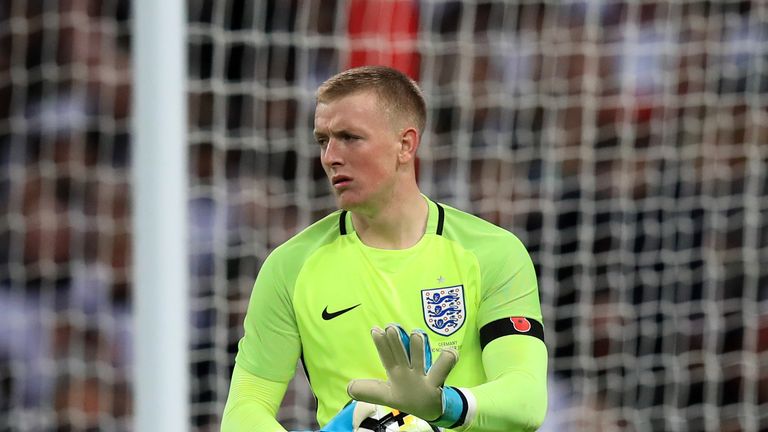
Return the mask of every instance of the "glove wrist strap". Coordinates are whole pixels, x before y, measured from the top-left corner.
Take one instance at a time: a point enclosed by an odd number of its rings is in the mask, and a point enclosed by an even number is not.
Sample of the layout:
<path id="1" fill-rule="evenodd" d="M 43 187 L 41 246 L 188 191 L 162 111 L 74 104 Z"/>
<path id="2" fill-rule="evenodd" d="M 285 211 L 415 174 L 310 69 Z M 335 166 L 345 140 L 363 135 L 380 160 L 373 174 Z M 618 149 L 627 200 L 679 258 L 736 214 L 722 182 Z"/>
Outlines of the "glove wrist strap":
<path id="1" fill-rule="evenodd" d="M 453 387 L 447 386 L 443 388 L 442 397 L 443 414 L 434 421 L 428 422 L 436 426 L 452 429 L 459 427 L 466 423 L 470 414 L 474 414 L 474 399 L 468 391 L 463 391 Z"/>

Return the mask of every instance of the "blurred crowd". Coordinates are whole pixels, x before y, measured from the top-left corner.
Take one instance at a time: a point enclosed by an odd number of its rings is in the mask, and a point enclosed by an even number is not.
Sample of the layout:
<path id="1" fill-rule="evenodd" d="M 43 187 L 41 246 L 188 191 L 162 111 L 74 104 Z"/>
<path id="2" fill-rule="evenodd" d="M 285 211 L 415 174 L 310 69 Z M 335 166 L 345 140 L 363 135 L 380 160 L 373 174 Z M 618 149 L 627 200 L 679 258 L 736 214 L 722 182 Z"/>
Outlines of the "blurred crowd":
<path id="1" fill-rule="evenodd" d="M 499 1 L 395 0 L 409 4 L 419 33 L 405 32 L 387 40 L 410 59 L 411 71 L 425 91 L 431 115 L 419 161 L 420 185 L 429 196 L 473 212 L 516 233 L 529 248 L 537 267 L 551 361 L 550 415 L 544 431 L 623 430 L 768 431 L 768 137 L 768 5 L 760 1 Z M 0 275 L 0 430 L 131 430 L 131 109 L 130 0 L 11 0 L 0 3 Z M 383 16 L 364 13 L 376 0 L 189 0 L 188 9 L 189 215 L 190 219 L 192 424 L 200 431 L 217 429 L 250 289 L 260 264 L 272 248 L 334 208 L 312 141 L 313 92 L 321 81 L 349 64 L 349 50 L 364 54 L 355 61 L 380 61 L 381 34 L 365 34 Z M 311 428 L 313 400 L 301 380 L 291 387 L 281 418 L 287 427 Z M 348 9 L 360 9 L 362 51 L 350 43 Z"/>
<path id="2" fill-rule="evenodd" d="M 130 312 L 130 214 L 129 161 L 130 65 L 127 3 L 74 0 L 56 1 L 6 1 L 0 3 L 0 204 L 0 408 L 0 430 L 22 431 L 129 430 L 131 405 L 130 386 L 131 329 Z"/>

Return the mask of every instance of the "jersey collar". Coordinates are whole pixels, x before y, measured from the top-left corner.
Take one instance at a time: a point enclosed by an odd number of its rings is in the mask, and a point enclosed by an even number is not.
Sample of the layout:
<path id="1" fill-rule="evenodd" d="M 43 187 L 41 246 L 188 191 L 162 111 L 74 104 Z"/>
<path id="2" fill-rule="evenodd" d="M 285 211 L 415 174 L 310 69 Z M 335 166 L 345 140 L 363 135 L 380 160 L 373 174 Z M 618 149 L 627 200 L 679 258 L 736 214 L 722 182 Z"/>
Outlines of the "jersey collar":
<path id="1" fill-rule="evenodd" d="M 444 224 L 445 220 L 445 211 L 442 205 L 422 194 L 422 197 L 427 201 L 428 207 L 428 217 L 425 234 L 430 234 L 443 235 Z M 354 232 L 354 227 L 352 220 L 351 213 L 345 210 L 341 210 L 339 217 L 339 234 L 343 236 Z"/>

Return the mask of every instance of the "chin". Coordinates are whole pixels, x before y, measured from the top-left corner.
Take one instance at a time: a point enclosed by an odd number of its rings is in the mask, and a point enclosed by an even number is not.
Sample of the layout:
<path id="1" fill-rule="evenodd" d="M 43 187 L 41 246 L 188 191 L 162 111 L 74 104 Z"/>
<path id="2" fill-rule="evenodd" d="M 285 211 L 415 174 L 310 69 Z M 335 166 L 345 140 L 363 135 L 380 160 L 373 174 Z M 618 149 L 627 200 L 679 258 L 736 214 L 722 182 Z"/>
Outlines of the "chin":
<path id="1" fill-rule="evenodd" d="M 344 210 L 349 211 L 356 211 L 365 206 L 363 200 L 356 199 L 353 197 L 347 196 L 343 193 L 336 196 L 337 207 Z"/>
<path id="2" fill-rule="evenodd" d="M 351 202 L 347 200 L 337 199 L 337 207 L 340 209 L 348 211 L 355 211 L 358 207 L 358 206 Z"/>

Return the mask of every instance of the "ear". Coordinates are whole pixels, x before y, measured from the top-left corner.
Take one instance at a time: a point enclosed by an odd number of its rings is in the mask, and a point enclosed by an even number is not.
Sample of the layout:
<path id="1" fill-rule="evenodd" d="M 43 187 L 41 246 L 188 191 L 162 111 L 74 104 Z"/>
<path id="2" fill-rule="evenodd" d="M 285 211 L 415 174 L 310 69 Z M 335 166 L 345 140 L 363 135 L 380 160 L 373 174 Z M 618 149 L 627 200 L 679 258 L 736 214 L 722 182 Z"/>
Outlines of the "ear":
<path id="1" fill-rule="evenodd" d="M 400 137 L 400 148 L 398 154 L 398 159 L 399 163 L 404 164 L 415 160 L 417 151 L 420 143 L 420 139 L 418 131 L 412 127 L 408 127 L 401 132 Z"/>

